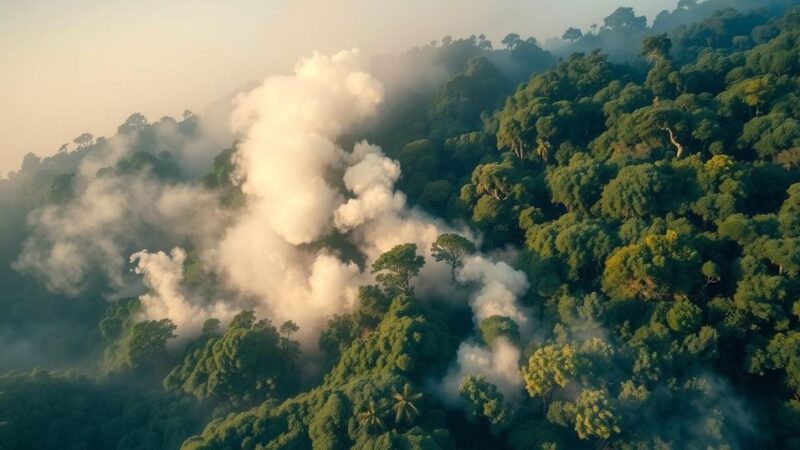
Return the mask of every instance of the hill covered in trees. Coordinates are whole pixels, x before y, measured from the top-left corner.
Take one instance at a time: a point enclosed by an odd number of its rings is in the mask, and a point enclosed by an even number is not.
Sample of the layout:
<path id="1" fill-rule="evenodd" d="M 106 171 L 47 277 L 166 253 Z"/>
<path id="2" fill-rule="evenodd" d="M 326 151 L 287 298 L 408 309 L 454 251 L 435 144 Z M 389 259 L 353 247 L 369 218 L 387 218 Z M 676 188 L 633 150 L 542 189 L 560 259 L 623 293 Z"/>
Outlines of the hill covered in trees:
<path id="1" fill-rule="evenodd" d="M 292 76 L 270 78 L 237 97 L 232 115 L 235 136 L 229 149 L 216 148 L 198 115 L 152 122 L 135 113 L 109 139 L 83 135 L 51 157 L 26 156 L 21 168 L 0 183 L 0 449 L 176 448 L 193 449 L 705 449 L 800 448 L 800 7 L 793 1 L 681 1 L 674 11 L 661 13 L 650 26 L 630 8 L 619 8 L 594 30 L 567 29 L 562 43 L 544 48 L 535 40 L 510 33 L 496 49 L 484 36 L 442 40 L 364 65 L 355 51 L 307 57 Z"/>

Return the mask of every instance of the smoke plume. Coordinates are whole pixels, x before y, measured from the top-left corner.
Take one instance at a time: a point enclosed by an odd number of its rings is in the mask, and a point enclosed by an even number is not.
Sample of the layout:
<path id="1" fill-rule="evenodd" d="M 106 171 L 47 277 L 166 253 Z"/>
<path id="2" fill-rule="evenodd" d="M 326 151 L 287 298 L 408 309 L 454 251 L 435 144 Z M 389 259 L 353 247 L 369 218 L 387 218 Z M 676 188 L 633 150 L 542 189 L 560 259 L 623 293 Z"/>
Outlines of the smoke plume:
<path id="1" fill-rule="evenodd" d="M 254 90 L 240 97 L 233 115 L 233 127 L 241 137 L 237 167 L 249 202 L 245 212 L 226 233 L 215 253 L 218 269 L 233 289 L 258 299 L 259 312 L 277 321 L 294 320 L 300 327 L 298 337 L 307 349 L 314 348 L 319 331 L 331 315 L 350 311 L 356 306 L 358 286 L 373 280 L 367 269 L 325 250 L 312 250 L 305 245 L 319 240 L 334 231 L 345 234 L 363 253 L 368 263 L 397 244 L 413 242 L 428 261 L 415 285 L 418 294 L 423 296 L 453 292 L 447 266 L 432 263 L 429 248 L 438 235 L 451 228 L 406 205 L 405 195 L 395 190 L 395 183 L 401 176 L 401 165 L 385 156 L 378 146 L 362 141 L 347 152 L 337 144 L 338 138 L 375 114 L 383 95 L 383 88 L 377 80 L 361 70 L 358 51 L 350 50 L 327 56 L 317 53 L 299 63 L 293 76 L 270 77 Z"/>
<path id="2" fill-rule="evenodd" d="M 506 401 L 513 402 L 519 399 L 522 389 L 522 380 L 519 374 L 519 361 L 521 352 L 518 348 L 504 339 L 500 338 L 495 341 L 489 349 L 469 342 L 462 342 L 457 352 L 456 365 L 451 368 L 440 384 L 439 391 L 445 401 L 452 404 L 457 402 L 459 398 L 459 386 L 468 375 L 484 375 L 488 382 L 495 384 Z"/>
<path id="3" fill-rule="evenodd" d="M 458 269 L 456 277 L 460 283 L 474 283 L 478 285 L 476 292 L 469 298 L 476 326 L 484 319 L 496 315 L 508 317 L 516 323 L 524 334 L 531 332 L 526 313 L 516 300 L 527 291 L 529 284 L 525 274 L 512 268 L 508 263 L 500 261 L 492 261 L 481 255 L 475 255 L 466 259 L 462 267 Z M 459 386 L 468 375 L 484 375 L 489 382 L 495 384 L 506 400 L 512 402 L 517 400 L 521 391 L 522 381 L 519 372 L 520 349 L 505 339 L 498 339 L 489 347 L 480 346 L 468 340 L 460 344 L 455 364 L 439 384 L 439 390 L 445 401 L 455 404 L 459 397 Z"/>
<path id="4" fill-rule="evenodd" d="M 470 304 L 477 322 L 492 316 L 497 315 L 509 317 L 525 332 L 528 322 L 527 315 L 515 301 L 528 290 L 529 284 L 527 278 L 523 272 L 514 269 L 505 262 L 492 262 L 481 256 L 468 257 L 457 273 L 457 280 L 464 283 L 473 282 L 480 282 L 480 290 L 472 296 Z"/>
<path id="5" fill-rule="evenodd" d="M 387 157 L 379 147 L 363 140 L 347 150 L 338 143 L 342 136 L 376 115 L 385 92 L 380 82 L 362 69 L 358 49 L 329 55 L 315 53 L 299 61 L 292 75 L 271 76 L 234 99 L 230 125 L 237 140 L 233 175 L 247 199 L 232 217 L 218 211 L 216 197 L 192 183 L 164 183 L 149 175 L 97 175 L 127 154 L 125 149 L 82 164 L 79 193 L 70 204 L 47 207 L 31 216 L 35 232 L 18 262 L 18 267 L 46 274 L 50 288 L 78 294 L 90 269 L 102 266 L 113 288 L 125 289 L 128 264 L 147 290 L 140 298 L 145 319 L 169 318 L 176 324 L 178 336 L 196 335 L 207 318 L 216 317 L 226 323 L 235 312 L 248 307 L 278 323 L 291 319 L 301 327 L 296 336 L 307 351 L 314 351 L 320 330 L 331 315 L 352 311 L 357 305 L 358 286 L 373 282 L 368 265 L 384 252 L 401 243 L 415 243 L 427 262 L 413 286 L 420 297 L 467 300 L 468 290 L 451 280 L 449 266 L 432 261 L 430 246 L 443 232 L 458 232 L 478 241 L 469 230 L 458 230 L 407 205 L 405 195 L 394 188 L 402 173 L 399 163 Z M 494 314 L 508 315 L 524 328 L 526 319 L 514 302 L 527 288 L 527 279 L 507 264 L 479 256 L 467 259 L 458 274 L 458 283 L 479 286 L 470 300 L 477 321 Z M 512 386 L 519 351 L 506 342 L 490 350 L 463 344 L 457 361 L 467 370 L 477 370 L 504 386 Z M 184 287 L 185 245 L 191 245 L 199 254 L 206 270 L 215 274 L 225 298 L 204 298 Z M 337 254 L 336 250 L 314 245 L 334 233 L 341 234 L 358 248 L 367 262 L 361 266 Z"/>

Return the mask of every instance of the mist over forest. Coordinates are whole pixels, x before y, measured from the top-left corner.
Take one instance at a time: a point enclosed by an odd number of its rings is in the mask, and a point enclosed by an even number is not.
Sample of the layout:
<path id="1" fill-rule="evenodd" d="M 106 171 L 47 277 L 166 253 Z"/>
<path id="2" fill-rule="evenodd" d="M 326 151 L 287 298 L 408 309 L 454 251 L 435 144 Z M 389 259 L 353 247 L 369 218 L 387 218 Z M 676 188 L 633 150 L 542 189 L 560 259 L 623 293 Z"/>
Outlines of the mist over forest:
<path id="1" fill-rule="evenodd" d="M 398 53 L 367 57 L 357 48 L 302 56 L 291 73 L 268 76 L 229 95 L 201 115 L 187 110 L 179 117 L 152 118 L 133 111 L 111 136 L 78 135 L 48 157 L 30 153 L 0 182 L 0 449 L 538 449 L 800 449 L 800 2 L 795 0 L 682 0 L 650 20 L 623 5 L 584 30 L 563 19 L 563 36 L 540 42 L 530 30 L 512 30 L 495 43 L 483 35 L 445 36 Z"/>

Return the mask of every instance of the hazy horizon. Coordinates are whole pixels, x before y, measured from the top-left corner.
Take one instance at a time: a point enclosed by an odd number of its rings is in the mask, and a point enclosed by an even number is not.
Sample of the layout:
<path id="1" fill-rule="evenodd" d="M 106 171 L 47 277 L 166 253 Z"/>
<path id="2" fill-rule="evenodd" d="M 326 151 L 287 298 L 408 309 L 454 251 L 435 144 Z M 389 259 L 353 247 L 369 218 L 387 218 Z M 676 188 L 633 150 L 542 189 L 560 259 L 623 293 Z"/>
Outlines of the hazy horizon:
<path id="1" fill-rule="evenodd" d="M 601 20 L 619 5 L 610 0 L 587 3 L 576 0 L 529 2 L 505 0 L 498 2 L 473 1 L 474 5 L 448 0 L 431 4 L 417 0 L 393 5 L 378 5 L 360 0 L 350 0 L 329 4 L 315 0 L 289 2 L 242 0 L 220 3 L 205 0 L 160 2 L 148 0 L 134 4 L 93 0 L 42 0 L 0 2 L 0 58 L 5 62 L 0 77 L 0 132 L 4 136 L 0 157 L 0 175 L 19 169 L 23 155 L 31 151 L 42 157 L 55 153 L 59 146 L 85 131 L 97 136 L 110 136 L 131 113 L 141 112 L 152 121 L 166 115 L 178 117 L 185 108 L 201 113 L 207 106 L 250 81 L 263 78 L 266 74 L 290 70 L 297 58 L 314 50 L 329 52 L 358 46 L 366 55 L 397 52 L 416 45 L 422 45 L 448 34 L 458 38 L 483 33 L 496 43 L 508 32 L 534 36 L 541 41 L 557 36 L 568 26 L 586 27 Z M 647 15 L 650 20 L 661 10 L 674 7 L 674 0 L 645 0 L 634 6 L 638 13 Z M 459 15 L 448 14 L 456 8 Z"/>

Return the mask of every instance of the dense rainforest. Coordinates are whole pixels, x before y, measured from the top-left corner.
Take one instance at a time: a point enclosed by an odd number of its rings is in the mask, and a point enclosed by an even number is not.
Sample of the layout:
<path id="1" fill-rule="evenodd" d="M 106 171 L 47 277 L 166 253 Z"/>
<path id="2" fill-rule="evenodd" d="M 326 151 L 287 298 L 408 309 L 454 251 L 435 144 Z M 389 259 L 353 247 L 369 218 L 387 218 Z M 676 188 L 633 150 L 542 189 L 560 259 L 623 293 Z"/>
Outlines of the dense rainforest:
<path id="1" fill-rule="evenodd" d="M 567 29 L 562 39 L 546 45 L 511 32 L 499 45 L 481 36 L 442 39 L 395 56 L 377 58 L 367 70 L 387 86 L 383 102 L 372 117 L 317 122 L 294 103 L 259 109 L 250 103 L 296 86 L 282 78 L 239 98 L 240 120 L 247 125 L 226 148 L 203 149 L 203 118 L 191 112 L 153 122 L 135 113 L 109 139 L 83 134 L 51 157 L 26 156 L 21 167 L 0 182 L 0 449 L 631 449 L 800 449 L 800 5 L 795 1 L 681 0 L 675 10 L 660 14 L 650 25 L 631 8 L 619 8 L 590 30 Z M 332 187 L 332 226 L 283 226 L 298 204 L 319 212 L 321 191 L 299 192 L 304 185 Z M 274 167 L 280 159 L 260 159 L 251 144 L 261 138 L 286 144 L 284 152 L 301 167 Z M 320 268 L 334 259 L 352 282 L 336 284 Z M 331 96 L 354 87 L 372 94 L 372 84 L 359 72 Z M 348 151 L 304 152 L 324 136 Z M 369 109 L 364 103 L 344 102 L 336 108 Z M 308 279 L 295 277 L 295 266 L 311 271 Z M 300 69 L 298 80 L 319 75 L 317 71 Z M 332 309 L 325 298 L 350 298 Z M 215 270 L 219 260 L 232 261 L 228 270 Z M 240 246 L 216 245 L 243 236 Z M 349 55 L 323 60 L 334 67 Z M 282 299 L 263 308 L 262 296 Z M 285 237 L 277 245 L 265 228 Z M 190 155 L 210 150 L 206 160 Z"/>

